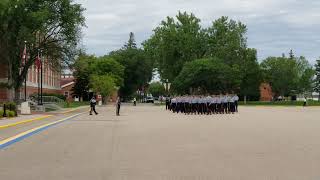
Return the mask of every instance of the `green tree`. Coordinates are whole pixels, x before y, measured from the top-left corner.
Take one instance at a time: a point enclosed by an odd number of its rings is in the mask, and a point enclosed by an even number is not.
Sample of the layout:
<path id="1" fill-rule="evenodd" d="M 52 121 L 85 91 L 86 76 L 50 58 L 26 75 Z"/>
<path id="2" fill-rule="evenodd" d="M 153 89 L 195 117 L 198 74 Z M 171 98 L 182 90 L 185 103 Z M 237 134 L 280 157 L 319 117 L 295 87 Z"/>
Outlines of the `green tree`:
<path id="1" fill-rule="evenodd" d="M 206 44 L 205 32 L 200 25 L 200 20 L 192 14 L 184 13 L 179 12 L 176 18 L 169 17 L 165 20 L 161 22 L 160 26 L 154 29 L 154 33 L 151 38 L 143 43 L 144 49 L 150 57 L 156 61 L 157 68 L 160 74 L 162 79 L 169 79 L 170 82 L 172 82 L 182 69 L 184 63 L 197 59 L 202 58 L 205 53 L 207 42 Z"/>
<path id="2" fill-rule="evenodd" d="M 93 91 L 98 92 L 105 98 L 110 96 L 116 89 L 116 85 L 115 80 L 112 76 L 108 75 L 92 75 L 90 79 L 90 85 Z"/>
<path id="3" fill-rule="evenodd" d="M 109 57 L 100 57 L 90 56 L 82 54 L 76 61 L 73 67 L 75 71 L 74 70 L 75 83 L 74 90 L 73 88 L 74 93 L 85 99 L 90 89 L 96 90 L 100 87 L 105 86 L 94 85 L 97 82 L 104 79 L 112 78 L 112 82 L 115 87 L 119 87 L 123 85 L 124 67 L 120 63 L 113 59 Z M 104 92 L 95 91 L 102 94 Z"/>
<path id="4" fill-rule="evenodd" d="M 264 79 L 271 84 L 273 90 L 276 96 L 287 96 L 300 94 L 309 93 L 312 91 L 312 87 L 314 74 L 312 67 L 304 57 L 295 58 L 289 57 L 290 58 L 280 57 L 269 57 L 261 63 L 261 67 L 263 71 L 264 75 Z"/>
<path id="5" fill-rule="evenodd" d="M 242 24 L 241 22 L 237 22 L 233 20 L 229 20 L 229 18 L 223 15 L 222 17 L 214 21 L 211 27 L 206 30 L 207 34 L 208 42 L 208 48 L 206 52 L 206 56 L 213 57 L 217 57 L 222 60 L 226 63 L 230 65 L 235 64 L 242 64 L 245 54 L 247 47 L 247 39 L 246 35 L 247 29 L 246 25 Z"/>
<path id="6" fill-rule="evenodd" d="M 75 54 L 74 53 L 75 48 L 80 38 L 80 29 L 84 25 L 85 17 L 82 15 L 84 10 L 80 5 L 75 3 L 71 0 L 20 0 L 18 1 L 1 1 L 0 8 L 0 56 L 1 64 L 8 67 L 9 75 L 7 86 L 12 92 L 15 92 L 16 100 L 20 98 L 18 93 L 28 71 L 29 67 L 33 65 L 39 49 L 44 49 L 44 55 L 49 56 L 50 64 L 54 67 L 60 68 L 61 60 L 66 60 L 68 61 L 73 58 L 65 58 Z M 21 52 L 24 46 L 24 41 L 28 41 L 28 46 L 29 60 L 20 71 L 21 63 Z"/>
<path id="7" fill-rule="evenodd" d="M 240 89 L 235 92 L 240 93 L 240 96 L 244 97 L 245 101 L 248 100 L 259 100 L 260 94 L 260 90 L 259 88 L 261 84 L 262 80 L 262 75 L 261 71 L 260 66 L 257 60 L 257 51 L 254 49 L 247 48 L 244 54 L 243 60 L 241 65 L 239 65 L 240 69 L 241 79 Z"/>
<path id="8" fill-rule="evenodd" d="M 318 99 L 320 102 L 320 60 L 319 58 L 316 62 L 315 69 L 315 74 L 316 76 L 315 81 L 315 85 L 314 90 L 319 93 L 319 97 Z"/>
<path id="9" fill-rule="evenodd" d="M 136 47 L 133 33 L 130 33 L 130 37 L 128 43 L 124 47 L 119 50 L 110 53 L 109 56 L 114 59 L 118 62 L 124 67 L 123 84 L 120 88 L 120 94 L 125 97 L 129 97 L 139 89 L 146 86 L 149 81 L 151 80 L 152 76 L 153 66 L 153 62 L 151 58 L 147 58 L 145 51 Z"/>
<path id="10" fill-rule="evenodd" d="M 182 70 L 173 83 L 172 87 L 176 92 L 180 94 L 189 93 L 191 87 L 194 91 L 199 89 L 201 93 L 212 93 L 229 92 L 233 90 L 237 90 L 240 85 L 241 81 L 239 74 L 240 74 L 240 69 L 236 66 L 232 66 L 228 65 L 221 60 L 216 58 L 210 58 L 206 59 L 201 59 L 189 62 L 185 64 Z"/>
<path id="11" fill-rule="evenodd" d="M 296 83 L 298 79 L 298 76 L 296 66 L 296 62 L 291 60 L 287 58 L 279 57 L 270 57 L 266 59 L 261 63 L 261 67 L 263 71 L 265 81 L 269 82 L 276 97 L 279 96 L 285 96 L 292 95 L 292 90 L 296 90 Z"/>
<path id="12" fill-rule="evenodd" d="M 95 58 L 94 56 L 90 56 L 83 54 L 81 54 L 77 59 L 74 64 L 73 67 L 74 71 L 73 75 L 75 79 L 75 84 L 73 88 L 73 92 L 75 95 L 79 95 L 81 100 L 90 100 L 86 98 L 88 98 L 88 94 L 90 87 L 89 85 L 90 81 L 90 75 L 92 74 L 91 69 L 90 67 L 93 62 Z"/>
<path id="13" fill-rule="evenodd" d="M 154 82 L 150 84 L 148 88 L 148 93 L 152 94 L 155 97 L 157 97 L 165 94 L 165 89 L 163 84 L 159 82 Z"/>
<path id="14" fill-rule="evenodd" d="M 90 67 L 91 74 L 98 75 L 100 76 L 107 75 L 113 78 L 114 80 L 115 85 L 119 87 L 122 86 L 123 86 L 124 76 L 124 66 L 123 66 L 118 62 L 114 59 L 106 56 L 102 57 L 96 58 L 95 59 L 92 63 L 91 68 Z"/>
<path id="15" fill-rule="evenodd" d="M 301 56 L 297 58 L 293 57 L 296 62 L 297 66 L 298 79 L 297 84 L 297 94 L 303 94 L 308 93 L 308 94 L 312 93 L 313 89 L 314 81 L 315 71 L 308 61 L 307 61 L 305 57 Z M 291 58 L 290 59 L 291 61 Z"/>
<path id="16" fill-rule="evenodd" d="M 124 45 L 124 49 L 136 49 L 137 48 L 135 40 L 135 37 L 133 32 L 130 32 L 129 37 L 129 38 L 128 42 Z"/>

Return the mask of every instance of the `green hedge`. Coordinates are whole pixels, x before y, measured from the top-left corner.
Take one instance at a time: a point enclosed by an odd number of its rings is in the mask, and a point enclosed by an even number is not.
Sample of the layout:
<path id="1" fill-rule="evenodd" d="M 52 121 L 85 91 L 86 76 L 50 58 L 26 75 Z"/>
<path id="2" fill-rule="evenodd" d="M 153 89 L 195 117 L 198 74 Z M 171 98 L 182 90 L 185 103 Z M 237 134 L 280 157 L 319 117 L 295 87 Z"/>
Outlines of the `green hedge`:
<path id="1" fill-rule="evenodd" d="M 7 117 L 11 118 L 16 116 L 15 113 L 16 115 L 15 111 L 6 110 L 6 117 Z M 0 118 L 3 118 L 3 110 L 0 110 Z"/>
<path id="2" fill-rule="evenodd" d="M 256 101 L 247 101 L 247 102 L 245 105 L 244 102 L 239 102 L 239 105 L 257 106 L 261 105 L 262 106 L 302 106 L 303 104 L 303 102 L 301 101 L 274 101 L 270 102 Z M 307 104 L 307 106 L 320 106 L 320 102 L 318 101 L 308 101 Z"/>
<path id="3" fill-rule="evenodd" d="M 16 103 L 12 102 L 6 102 L 2 104 L 1 105 L 2 109 L 3 108 L 5 104 L 6 108 L 6 113 L 10 111 L 13 112 L 13 116 L 17 116 L 18 115 L 17 112 L 17 107 Z M 4 115 L 3 114 L 3 110 L 1 114 L 0 112 L 0 116 Z M 8 114 L 7 115 L 8 117 Z"/>

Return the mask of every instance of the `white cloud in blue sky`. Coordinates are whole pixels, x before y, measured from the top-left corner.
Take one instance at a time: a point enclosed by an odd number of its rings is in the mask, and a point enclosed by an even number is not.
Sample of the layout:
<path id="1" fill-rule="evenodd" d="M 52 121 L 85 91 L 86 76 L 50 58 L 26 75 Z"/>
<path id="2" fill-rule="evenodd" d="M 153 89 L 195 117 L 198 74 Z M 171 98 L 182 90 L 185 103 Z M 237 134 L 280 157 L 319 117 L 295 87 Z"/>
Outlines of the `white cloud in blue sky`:
<path id="1" fill-rule="evenodd" d="M 212 21 L 222 16 L 228 16 L 234 20 L 238 20 L 246 24 L 248 28 L 248 46 L 258 50 L 259 61 L 269 56 L 281 56 L 282 53 L 288 53 L 290 49 L 293 49 L 296 55 L 304 55 L 312 64 L 320 55 L 319 47 L 320 45 L 320 10 L 320 1 L 312 0 L 229 0 L 159 0 L 155 1 L 151 0 L 119 0 L 115 1 L 107 0 L 76 0 L 77 3 L 81 3 L 87 9 L 85 13 L 87 28 L 83 30 L 84 35 L 83 44 L 89 53 L 99 55 L 103 55 L 113 50 L 119 49 L 127 41 L 129 32 L 134 32 L 138 44 L 149 38 L 154 28 L 167 16 L 175 16 L 179 10 L 193 13 L 202 20 L 202 26 L 206 27 L 210 25 Z"/>

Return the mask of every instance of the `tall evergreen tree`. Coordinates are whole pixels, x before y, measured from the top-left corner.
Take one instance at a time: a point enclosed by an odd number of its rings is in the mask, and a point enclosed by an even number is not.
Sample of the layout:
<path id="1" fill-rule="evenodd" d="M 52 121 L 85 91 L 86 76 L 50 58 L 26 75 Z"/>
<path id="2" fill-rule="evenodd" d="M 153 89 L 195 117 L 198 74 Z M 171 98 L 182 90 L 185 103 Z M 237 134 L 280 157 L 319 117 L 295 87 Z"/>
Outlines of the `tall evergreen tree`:
<path id="1" fill-rule="evenodd" d="M 290 60 L 294 60 L 295 57 L 292 49 L 291 49 L 289 53 L 289 58 Z"/>
<path id="2" fill-rule="evenodd" d="M 129 38 L 128 42 L 124 45 L 124 49 L 136 49 L 137 48 L 134 34 L 135 33 L 131 32 L 130 31 Z"/>

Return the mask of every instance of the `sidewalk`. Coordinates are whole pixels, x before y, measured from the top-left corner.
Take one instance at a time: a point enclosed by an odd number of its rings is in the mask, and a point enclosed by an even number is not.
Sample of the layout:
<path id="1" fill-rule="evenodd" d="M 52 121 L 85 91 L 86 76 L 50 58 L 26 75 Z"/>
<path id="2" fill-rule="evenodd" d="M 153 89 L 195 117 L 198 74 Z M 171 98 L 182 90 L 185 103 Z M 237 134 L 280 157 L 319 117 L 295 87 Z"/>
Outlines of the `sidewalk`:
<path id="1" fill-rule="evenodd" d="M 13 126 L 20 124 L 22 124 L 38 120 L 41 120 L 47 118 L 52 117 L 52 115 L 38 114 L 34 114 L 32 115 L 19 115 L 18 117 L 10 118 L 4 118 L 0 119 L 0 129 L 1 129 Z"/>
<path id="2" fill-rule="evenodd" d="M 28 123 L 35 121 L 46 119 L 54 116 L 61 115 L 74 112 L 75 111 L 79 110 L 83 110 L 87 108 L 90 109 L 86 106 L 80 106 L 82 107 L 72 108 L 65 108 L 61 110 L 57 111 L 50 112 L 44 113 L 37 113 L 30 115 L 19 115 L 18 117 L 8 118 L 4 118 L 0 119 L 0 129 L 2 129 L 15 126 L 18 125 Z"/>

